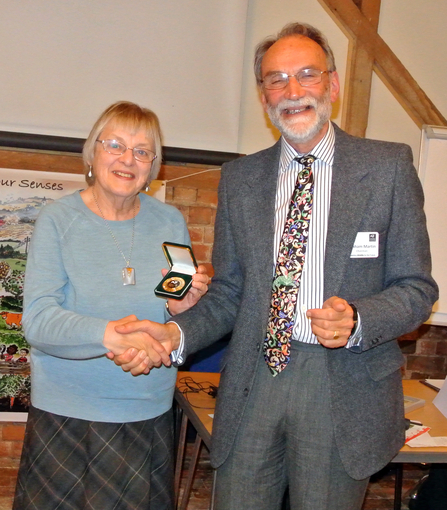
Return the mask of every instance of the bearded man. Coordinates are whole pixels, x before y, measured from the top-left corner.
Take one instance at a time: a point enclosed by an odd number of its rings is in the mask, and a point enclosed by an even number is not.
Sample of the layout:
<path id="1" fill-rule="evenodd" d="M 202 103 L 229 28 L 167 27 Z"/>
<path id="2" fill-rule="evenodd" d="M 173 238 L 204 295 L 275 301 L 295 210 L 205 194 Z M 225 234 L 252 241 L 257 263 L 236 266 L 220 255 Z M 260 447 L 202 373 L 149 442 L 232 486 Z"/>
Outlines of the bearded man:
<path id="1" fill-rule="evenodd" d="M 404 443 L 404 411 L 400 368 L 403 360 L 396 338 L 415 329 L 428 318 L 439 291 L 431 276 L 430 250 L 423 208 L 423 195 L 408 145 L 353 138 L 329 121 L 340 87 L 332 51 L 322 33 L 307 24 L 295 23 L 286 26 L 277 36 L 266 39 L 256 48 L 255 71 L 264 109 L 283 136 L 273 147 L 224 165 L 220 182 L 213 257 L 215 275 L 208 294 L 191 310 L 176 316 L 166 326 L 144 321 L 122 326 L 122 332 L 141 329 L 155 337 L 180 364 L 188 355 L 233 331 L 224 361 L 213 429 L 211 463 L 217 470 L 217 510 L 279 510 L 287 487 L 292 510 L 360 510 L 370 475 L 387 465 Z M 148 364 L 124 355 L 115 361 L 136 374 L 160 362 L 155 358 Z"/>

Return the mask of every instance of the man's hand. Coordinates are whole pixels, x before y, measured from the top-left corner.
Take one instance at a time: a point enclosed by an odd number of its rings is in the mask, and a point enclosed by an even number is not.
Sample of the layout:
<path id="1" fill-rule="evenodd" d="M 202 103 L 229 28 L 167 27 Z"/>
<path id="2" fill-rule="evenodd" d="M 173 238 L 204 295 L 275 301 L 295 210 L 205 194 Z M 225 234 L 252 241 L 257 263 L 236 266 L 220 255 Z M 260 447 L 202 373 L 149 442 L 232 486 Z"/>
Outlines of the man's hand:
<path id="1" fill-rule="evenodd" d="M 354 324 L 353 317 L 354 313 L 347 301 L 334 295 L 324 302 L 322 309 L 311 309 L 307 311 L 307 317 L 311 319 L 311 324 L 312 330 L 321 344 L 328 348 L 334 348 L 346 346 Z"/>
<path id="2" fill-rule="evenodd" d="M 170 314 L 173 315 L 186 311 L 197 303 L 203 295 L 207 294 L 210 279 L 207 273 L 207 268 L 203 265 L 198 265 L 197 272 L 192 277 L 192 285 L 186 295 L 182 300 L 168 299 L 168 305 Z M 163 268 L 162 273 L 163 277 L 167 274 L 168 270 Z"/>
<path id="3" fill-rule="evenodd" d="M 140 321 L 136 320 L 124 324 L 121 322 L 117 327 L 117 332 L 126 335 L 143 334 L 149 336 L 151 351 L 144 349 L 139 351 L 135 347 L 117 355 L 110 354 L 106 355 L 125 371 L 129 371 L 134 375 L 147 374 L 154 367 L 160 367 L 162 362 L 166 367 L 171 365 L 169 354 L 178 348 L 180 341 L 180 332 L 176 324 L 170 323 L 164 325 L 147 320 Z M 164 355 L 167 354 L 167 359 Z"/>

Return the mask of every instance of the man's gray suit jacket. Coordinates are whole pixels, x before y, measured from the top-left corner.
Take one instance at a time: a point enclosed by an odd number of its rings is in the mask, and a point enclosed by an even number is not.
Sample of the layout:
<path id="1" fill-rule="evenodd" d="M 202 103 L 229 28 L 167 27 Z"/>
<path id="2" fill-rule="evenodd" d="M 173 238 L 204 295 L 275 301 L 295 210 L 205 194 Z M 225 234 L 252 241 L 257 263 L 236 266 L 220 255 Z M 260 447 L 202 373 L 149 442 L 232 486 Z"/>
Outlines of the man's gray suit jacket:
<path id="1" fill-rule="evenodd" d="M 325 349 L 330 384 L 331 406 L 336 445 L 347 473 L 355 479 L 362 479 L 376 472 L 390 461 L 404 443 L 403 399 L 400 368 L 404 360 L 395 338 L 415 329 L 428 318 L 438 294 L 437 287 L 431 276 L 431 260 L 423 206 L 422 189 L 412 162 L 411 149 L 405 145 L 355 138 L 334 126 L 336 135 L 330 210 L 325 255 L 324 298 L 339 296 L 355 304 L 361 317 L 363 336 L 360 353 L 345 348 Z M 193 309 L 174 318 L 185 333 L 185 355 L 189 354 L 212 343 L 232 330 L 232 338 L 226 350 L 213 428 L 211 461 L 216 468 L 224 462 L 232 446 L 253 384 L 257 363 L 263 363 L 262 350 L 269 313 L 273 268 L 275 198 L 280 151 L 280 142 L 271 148 L 224 165 L 220 183 L 213 255 L 214 277 L 208 293 Z M 377 258 L 350 258 L 357 232 L 379 232 L 379 254 Z"/>

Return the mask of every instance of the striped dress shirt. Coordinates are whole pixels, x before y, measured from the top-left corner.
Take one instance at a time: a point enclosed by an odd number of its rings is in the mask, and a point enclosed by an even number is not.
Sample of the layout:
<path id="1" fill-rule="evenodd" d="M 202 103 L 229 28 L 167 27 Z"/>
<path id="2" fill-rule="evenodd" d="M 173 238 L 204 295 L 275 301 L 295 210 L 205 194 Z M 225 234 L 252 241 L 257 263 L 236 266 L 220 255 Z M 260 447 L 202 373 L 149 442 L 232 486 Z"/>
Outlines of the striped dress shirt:
<path id="1" fill-rule="evenodd" d="M 307 309 L 322 308 L 324 287 L 324 265 L 326 240 L 329 214 L 335 139 L 334 129 L 330 121 L 329 127 L 325 136 L 310 153 L 318 159 L 312 164 L 312 171 L 314 175 L 314 182 L 313 203 L 305 259 L 297 301 L 295 324 L 291 339 L 312 344 L 319 344 L 316 336 L 312 333 L 310 320 L 306 316 Z M 275 233 L 273 263 L 273 273 L 275 270 L 276 260 L 292 195 L 299 171 L 304 167 L 294 159 L 302 155 L 290 146 L 286 140 L 281 138 L 281 152 L 278 173 L 278 180 L 275 205 Z M 359 343 L 361 332 L 359 324 L 356 333 L 346 347 L 351 347 Z"/>

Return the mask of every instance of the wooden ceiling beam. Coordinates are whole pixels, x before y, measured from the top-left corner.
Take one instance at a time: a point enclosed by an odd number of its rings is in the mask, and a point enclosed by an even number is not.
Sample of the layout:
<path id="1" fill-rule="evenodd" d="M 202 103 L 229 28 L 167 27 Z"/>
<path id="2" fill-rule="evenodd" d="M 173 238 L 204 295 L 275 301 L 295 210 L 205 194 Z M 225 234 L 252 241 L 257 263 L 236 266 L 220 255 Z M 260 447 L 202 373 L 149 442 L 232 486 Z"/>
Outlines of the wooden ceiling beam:
<path id="1" fill-rule="evenodd" d="M 373 75 L 374 59 L 362 45 L 353 40 L 349 43 L 347 73 L 343 97 L 342 128 L 352 135 L 363 137 L 366 135 L 366 131 L 368 124 L 370 101 L 372 79 Z M 373 28 L 377 31 L 379 21 L 381 0 L 353 0 L 356 5 L 367 19 Z"/>
<path id="2" fill-rule="evenodd" d="M 424 124 L 440 125 L 447 126 L 447 121 L 410 74 L 405 67 L 379 35 L 366 17 L 360 10 L 353 0 L 318 0 L 325 7 L 351 39 L 361 46 L 374 61 L 374 67 L 379 76 L 414 121 L 420 129 Z"/>

